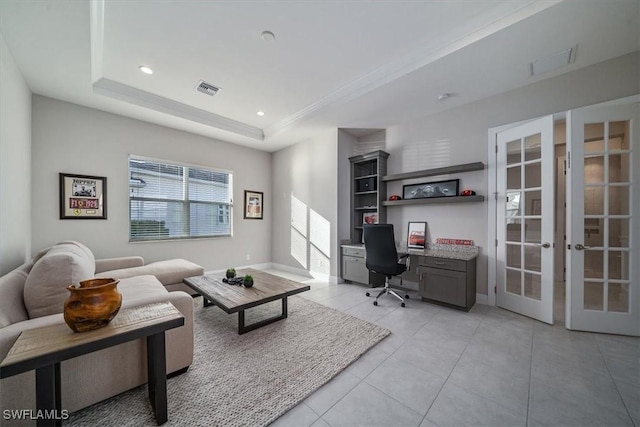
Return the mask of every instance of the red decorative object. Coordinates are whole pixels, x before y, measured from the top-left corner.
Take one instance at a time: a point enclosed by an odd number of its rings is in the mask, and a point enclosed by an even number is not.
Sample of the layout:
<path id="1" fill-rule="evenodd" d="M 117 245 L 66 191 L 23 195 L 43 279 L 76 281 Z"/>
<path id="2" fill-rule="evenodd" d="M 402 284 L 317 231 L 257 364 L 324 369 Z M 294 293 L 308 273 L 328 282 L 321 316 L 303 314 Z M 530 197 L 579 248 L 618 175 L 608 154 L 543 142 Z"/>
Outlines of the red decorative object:
<path id="1" fill-rule="evenodd" d="M 398 195 L 391 195 L 389 198 L 390 201 L 393 201 L 402 200 L 402 197 Z"/>
<path id="2" fill-rule="evenodd" d="M 469 196 L 476 195 L 475 191 L 466 189 L 462 191 L 461 191 L 460 195 L 463 196 Z"/>
<path id="3" fill-rule="evenodd" d="M 441 238 L 437 238 L 435 243 L 442 244 L 455 245 L 472 246 L 473 244 L 473 240 L 459 239 Z"/>

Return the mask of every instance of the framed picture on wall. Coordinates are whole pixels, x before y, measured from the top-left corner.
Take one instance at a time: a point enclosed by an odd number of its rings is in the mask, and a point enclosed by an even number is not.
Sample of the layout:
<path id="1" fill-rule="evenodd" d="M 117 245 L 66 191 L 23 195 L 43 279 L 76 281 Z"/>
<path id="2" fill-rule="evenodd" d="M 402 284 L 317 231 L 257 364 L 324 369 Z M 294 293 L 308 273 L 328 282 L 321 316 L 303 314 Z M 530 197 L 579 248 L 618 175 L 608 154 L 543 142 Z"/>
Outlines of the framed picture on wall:
<path id="1" fill-rule="evenodd" d="M 255 191 L 245 190 L 244 193 L 244 219 L 263 219 L 263 192 L 259 192 Z"/>
<path id="2" fill-rule="evenodd" d="M 362 220 L 363 225 L 368 224 L 378 224 L 378 216 L 377 212 L 366 212 L 364 213 L 363 214 L 363 222 Z"/>
<path id="3" fill-rule="evenodd" d="M 408 222 L 407 247 L 410 249 L 424 249 L 426 241 L 426 234 L 427 222 Z"/>
<path id="4" fill-rule="evenodd" d="M 107 204 L 106 193 L 107 188 L 106 184 L 107 178 L 105 177 L 59 173 L 60 219 L 107 219 Z"/>
<path id="5" fill-rule="evenodd" d="M 405 200 L 412 199 L 426 198 L 445 197 L 451 197 L 458 196 L 459 179 L 433 182 L 417 184 L 403 185 L 403 197 Z"/>

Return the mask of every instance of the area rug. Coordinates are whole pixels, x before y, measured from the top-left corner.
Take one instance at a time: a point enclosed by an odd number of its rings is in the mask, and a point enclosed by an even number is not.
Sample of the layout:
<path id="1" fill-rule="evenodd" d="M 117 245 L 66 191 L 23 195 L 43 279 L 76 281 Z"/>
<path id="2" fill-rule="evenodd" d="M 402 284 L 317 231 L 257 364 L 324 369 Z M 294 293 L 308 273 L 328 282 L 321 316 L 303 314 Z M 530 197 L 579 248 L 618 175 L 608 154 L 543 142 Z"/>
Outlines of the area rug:
<path id="1" fill-rule="evenodd" d="M 215 306 L 203 308 L 201 297 L 195 299 L 195 348 L 194 361 L 187 373 L 169 379 L 167 385 L 169 426 L 264 426 L 274 421 L 336 375 L 391 332 L 386 329 L 300 297 L 289 297 L 289 318 L 241 335 L 237 335 L 237 315 L 228 315 Z M 144 385 L 72 414 L 67 423 L 76 426 L 94 426 L 98 425 L 131 426 L 156 425 Z M 278 301 L 247 311 L 248 322 L 276 314 L 282 304 Z"/>

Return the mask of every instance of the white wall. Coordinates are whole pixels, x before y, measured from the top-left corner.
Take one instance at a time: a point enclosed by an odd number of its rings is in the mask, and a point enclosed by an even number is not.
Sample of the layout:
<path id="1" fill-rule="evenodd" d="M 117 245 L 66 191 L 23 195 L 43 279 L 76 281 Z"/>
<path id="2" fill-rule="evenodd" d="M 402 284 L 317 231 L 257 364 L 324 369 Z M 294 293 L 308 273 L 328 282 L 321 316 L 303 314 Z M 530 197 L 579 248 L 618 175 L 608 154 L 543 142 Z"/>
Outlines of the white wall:
<path id="1" fill-rule="evenodd" d="M 272 197 L 271 188 L 271 154 L 156 125 L 143 122 L 40 96 L 33 96 L 33 137 L 32 246 L 34 251 L 63 240 L 77 240 L 86 244 L 98 258 L 141 254 L 147 262 L 177 257 L 185 258 L 201 265 L 207 270 L 236 266 L 270 262 Z M 233 237 L 162 242 L 128 243 L 128 154 L 132 154 L 232 171 L 234 190 Z M 107 177 L 107 220 L 60 220 L 58 178 L 60 172 Z M 243 220 L 244 190 L 264 191 L 264 220 Z"/>
<path id="2" fill-rule="evenodd" d="M 273 229 L 272 262 L 294 268 L 307 270 L 313 274 L 337 277 L 339 269 L 337 205 L 338 165 L 338 140 L 337 129 L 333 129 L 308 140 L 279 151 L 273 154 Z"/>
<path id="3" fill-rule="evenodd" d="M 351 237 L 351 210 L 350 206 L 351 200 L 351 164 L 348 158 L 354 155 L 354 150 L 359 140 L 352 135 L 340 129 L 338 131 L 338 171 L 337 190 L 338 198 L 337 203 L 338 217 L 338 246 L 342 240 L 350 241 Z"/>
<path id="4" fill-rule="evenodd" d="M 492 127 L 537 117 L 640 93 L 639 68 L 640 59 L 638 52 L 566 74 L 434 115 L 391 127 L 387 129 L 387 150 L 390 154 L 388 161 L 389 174 L 394 174 L 477 161 L 488 163 L 487 130 Z M 428 240 L 432 242 L 438 237 L 472 239 L 480 248 L 477 275 L 477 293 L 487 294 L 487 222 L 493 218 L 493 213 L 487 213 L 487 201 L 480 203 L 406 206 L 387 208 L 388 222 L 393 223 L 397 230 L 403 230 L 402 239 L 406 239 L 406 225 L 408 221 L 428 221 Z M 423 182 L 459 178 L 462 189 L 471 189 L 486 197 L 488 170 L 417 180 Z M 402 194 L 402 185 L 412 181 L 389 183 L 387 194 Z"/>
<path id="5" fill-rule="evenodd" d="M 31 254 L 31 142 L 31 92 L 15 63 L 11 53 L 0 34 L 0 275 L 4 274 L 27 260 Z"/>

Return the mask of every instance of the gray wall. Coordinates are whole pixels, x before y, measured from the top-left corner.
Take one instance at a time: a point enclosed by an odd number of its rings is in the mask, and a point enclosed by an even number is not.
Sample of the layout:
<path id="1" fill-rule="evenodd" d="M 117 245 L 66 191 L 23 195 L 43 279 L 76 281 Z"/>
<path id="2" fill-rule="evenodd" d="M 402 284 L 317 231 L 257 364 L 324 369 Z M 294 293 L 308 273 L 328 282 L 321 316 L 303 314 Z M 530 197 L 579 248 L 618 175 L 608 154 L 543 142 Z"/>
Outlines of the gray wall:
<path id="1" fill-rule="evenodd" d="M 272 262 L 297 269 L 303 269 L 320 276 L 329 275 L 337 278 L 339 269 L 337 201 L 338 157 L 338 141 L 337 128 L 323 133 L 315 137 L 279 151 L 273 154 L 273 227 Z"/>
<path id="2" fill-rule="evenodd" d="M 487 132 L 489 128 L 628 96 L 640 93 L 639 66 L 638 52 L 537 83 L 434 115 L 387 128 L 387 150 L 390 154 L 388 161 L 389 174 L 393 174 L 456 164 L 481 161 L 486 164 L 488 160 Z M 432 242 L 438 237 L 472 239 L 481 249 L 477 273 L 477 293 L 487 294 L 487 222 L 494 219 L 494 212 L 488 213 L 486 201 L 482 203 L 405 206 L 388 208 L 388 221 L 404 233 L 399 238 L 406 240 L 406 226 L 408 221 L 428 221 L 428 240 Z M 421 182 L 459 178 L 462 189 L 471 189 L 486 197 L 489 170 L 446 176 L 424 178 L 416 181 Z M 389 182 L 387 194 L 402 194 L 402 185 L 415 181 Z"/>
<path id="3" fill-rule="evenodd" d="M 63 240 L 77 240 L 86 244 L 98 258 L 141 254 L 147 262 L 176 257 L 188 259 L 201 265 L 207 270 L 236 266 L 270 262 L 272 197 L 271 186 L 271 154 L 207 138 L 40 96 L 33 96 L 33 151 L 32 195 L 33 211 L 32 230 L 33 234 L 32 245 L 34 251 Z M 160 242 L 128 243 L 128 154 L 137 155 L 232 171 L 234 190 L 233 237 Z M 59 220 L 59 201 L 58 176 L 59 172 L 103 176 L 107 177 L 107 220 Z M 243 190 L 264 191 L 264 220 L 243 220 Z M 29 193 L 30 187 L 18 181 L 21 192 Z"/>
<path id="4" fill-rule="evenodd" d="M 1 35 L 0 36 L 0 204 L 0 276 L 24 262 L 30 257 L 31 247 L 31 125 L 31 93 Z"/>

